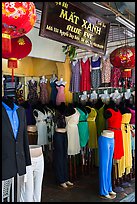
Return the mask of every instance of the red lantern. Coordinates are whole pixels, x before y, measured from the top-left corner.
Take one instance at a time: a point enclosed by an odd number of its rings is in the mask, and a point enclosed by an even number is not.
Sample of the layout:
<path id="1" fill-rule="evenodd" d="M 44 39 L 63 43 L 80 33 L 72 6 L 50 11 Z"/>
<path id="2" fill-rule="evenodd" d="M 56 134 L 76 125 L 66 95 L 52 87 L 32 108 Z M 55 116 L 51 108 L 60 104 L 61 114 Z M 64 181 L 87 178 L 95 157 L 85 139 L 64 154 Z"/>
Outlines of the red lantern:
<path id="1" fill-rule="evenodd" d="M 14 38 L 22 36 L 29 32 L 33 27 L 35 23 L 36 19 L 36 11 L 35 6 L 33 2 L 2 2 L 2 39 L 4 39 L 4 41 L 2 41 L 2 50 L 4 50 L 8 52 L 11 52 L 11 38 Z"/>
<path id="2" fill-rule="evenodd" d="M 135 68 L 135 48 L 130 46 L 126 46 L 118 48 L 117 49 L 113 51 L 110 55 L 110 61 L 113 66 L 121 69 L 131 68 L 129 69 Z"/>
<path id="3" fill-rule="evenodd" d="M 11 68 L 12 70 L 12 81 L 13 79 L 13 72 L 14 68 L 15 68 L 19 67 L 17 65 L 17 59 L 21 59 L 25 57 L 30 53 L 32 48 L 32 44 L 30 40 L 27 36 L 21 36 L 23 37 L 16 38 L 12 38 L 11 41 L 12 48 L 12 52 L 10 53 L 5 52 L 5 50 L 2 50 L 2 58 L 8 59 L 8 68 Z"/>

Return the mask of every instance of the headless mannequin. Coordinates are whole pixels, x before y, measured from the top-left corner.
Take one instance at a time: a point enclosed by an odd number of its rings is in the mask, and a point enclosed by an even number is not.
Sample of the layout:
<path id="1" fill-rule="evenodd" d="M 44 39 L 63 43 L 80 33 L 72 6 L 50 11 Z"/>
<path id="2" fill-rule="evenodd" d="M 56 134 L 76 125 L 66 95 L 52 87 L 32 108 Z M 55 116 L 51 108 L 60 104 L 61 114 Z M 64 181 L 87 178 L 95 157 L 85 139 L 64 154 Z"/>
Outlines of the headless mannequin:
<path id="1" fill-rule="evenodd" d="M 40 80 L 40 83 L 47 83 L 48 79 L 45 78 L 45 76 L 42 76 Z"/>
<path id="2" fill-rule="evenodd" d="M 59 81 L 56 81 L 56 83 L 58 86 L 63 85 L 65 86 L 67 82 L 63 80 L 62 76 Z"/>
<path id="3" fill-rule="evenodd" d="M 107 119 L 111 117 L 112 115 L 110 111 L 108 110 L 107 109 L 110 108 L 117 112 L 118 110 L 116 103 L 112 100 L 111 100 L 109 104 L 106 106 L 106 110 L 105 109 L 104 115 L 105 119 Z"/>
<path id="4" fill-rule="evenodd" d="M 38 103 L 33 107 L 34 111 L 33 109 L 33 113 L 37 118 L 38 116 L 37 110 L 36 112 L 35 109 L 36 109 L 40 111 L 44 114 L 45 114 L 45 112 L 44 105 L 39 102 L 40 103 Z"/>
<path id="5" fill-rule="evenodd" d="M 99 98 L 96 104 L 94 105 L 95 109 L 99 110 L 104 104 L 100 98 Z"/>
<path id="6" fill-rule="evenodd" d="M 67 109 L 66 107 L 65 116 L 69 116 L 74 114 L 76 112 L 74 108 L 73 104 L 69 103 Z"/>
<path id="7" fill-rule="evenodd" d="M 39 145 L 29 145 L 30 151 L 31 158 L 32 157 L 37 157 L 43 154 L 42 149 L 43 148 Z"/>
<path id="8" fill-rule="evenodd" d="M 126 103 L 124 102 L 120 102 L 119 107 L 119 109 L 122 115 L 126 113 L 131 113 L 129 109 L 126 107 Z"/>
<path id="9" fill-rule="evenodd" d="M 12 98 L 10 97 L 6 98 L 4 97 L 3 96 L 2 101 L 7 105 L 13 110 L 14 106 L 14 103 Z"/>
<path id="10" fill-rule="evenodd" d="M 82 110 L 85 114 L 87 114 L 87 110 L 86 110 L 85 106 L 80 103 L 76 105 L 78 106 L 77 107 Z"/>

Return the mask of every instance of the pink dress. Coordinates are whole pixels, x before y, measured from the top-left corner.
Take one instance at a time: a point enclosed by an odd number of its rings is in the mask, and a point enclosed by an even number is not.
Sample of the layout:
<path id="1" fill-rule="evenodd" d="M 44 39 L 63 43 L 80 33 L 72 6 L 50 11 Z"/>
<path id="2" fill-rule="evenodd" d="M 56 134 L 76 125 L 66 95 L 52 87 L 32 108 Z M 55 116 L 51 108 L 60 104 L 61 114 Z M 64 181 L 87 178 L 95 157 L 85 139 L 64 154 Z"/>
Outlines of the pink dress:
<path id="1" fill-rule="evenodd" d="M 83 60 L 81 60 L 81 66 L 82 72 L 80 82 L 80 90 L 81 92 L 86 91 L 90 91 L 91 87 L 91 83 L 90 72 L 90 62 L 88 58 L 84 64 Z"/>
<path id="2" fill-rule="evenodd" d="M 64 85 L 59 85 L 61 86 L 56 86 L 58 93 L 57 91 L 56 101 L 56 105 L 59 105 L 63 102 L 65 102 L 65 95 L 64 91 L 65 87 Z"/>
<path id="3" fill-rule="evenodd" d="M 105 61 L 103 58 L 102 63 L 102 70 L 101 74 L 102 78 L 102 83 L 110 83 L 111 79 L 111 67 L 110 60 L 108 57 Z"/>

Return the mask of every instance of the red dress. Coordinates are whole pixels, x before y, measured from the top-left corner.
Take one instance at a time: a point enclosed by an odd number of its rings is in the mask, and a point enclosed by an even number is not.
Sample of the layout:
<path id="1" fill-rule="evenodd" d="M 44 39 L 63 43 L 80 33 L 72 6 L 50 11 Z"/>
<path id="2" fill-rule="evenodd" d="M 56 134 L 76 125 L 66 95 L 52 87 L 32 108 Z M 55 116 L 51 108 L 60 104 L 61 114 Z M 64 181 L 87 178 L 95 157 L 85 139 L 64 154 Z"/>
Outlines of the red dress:
<path id="1" fill-rule="evenodd" d="M 112 115 L 111 117 L 107 119 L 108 127 L 109 130 L 114 131 L 114 153 L 113 158 L 117 160 L 121 159 L 122 156 L 124 156 L 123 141 L 122 133 L 121 128 L 122 119 L 122 115 L 118 109 L 118 111 L 114 111 L 114 110 L 110 108 L 106 109 L 110 111 Z"/>
<path id="2" fill-rule="evenodd" d="M 82 72 L 80 82 L 80 90 L 81 92 L 86 91 L 90 91 L 91 87 L 91 80 L 90 76 L 91 78 L 90 71 L 90 62 L 88 58 L 84 64 L 83 60 L 81 60 L 81 66 Z"/>

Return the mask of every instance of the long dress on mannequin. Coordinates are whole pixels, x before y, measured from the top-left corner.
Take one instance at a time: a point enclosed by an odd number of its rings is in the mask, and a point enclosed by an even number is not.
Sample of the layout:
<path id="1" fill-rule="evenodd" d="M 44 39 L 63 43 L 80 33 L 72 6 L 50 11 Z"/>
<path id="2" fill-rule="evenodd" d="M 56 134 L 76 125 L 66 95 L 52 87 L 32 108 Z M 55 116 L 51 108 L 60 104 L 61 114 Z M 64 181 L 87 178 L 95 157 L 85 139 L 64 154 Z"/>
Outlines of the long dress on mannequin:
<path id="1" fill-rule="evenodd" d="M 86 146 L 89 139 L 89 132 L 87 119 L 88 117 L 88 113 L 86 113 L 82 110 L 79 108 L 77 108 L 77 109 L 80 114 L 78 126 L 79 133 L 80 139 L 80 145 L 81 147 L 85 147 Z"/>
<path id="2" fill-rule="evenodd" d="M 123 139 L 124 156 L 120 159 L 118 164 L 119 168 L 119 177 L 122 177 L 124 173 L 129 174 L 132 167 L 132 159 L 131 144 L 130 129 L 130 125 L 129 123 L 131 119 L 131 113 L 125 113 L 123 114 L 122 115 L 122 122 L 121 127 Z"/>
<path id="3" fill-rule="evenodd" d="M 33 80 L 29 80 L 28 83 L 28 87 L 29 91 L 27 99 L 28 99 L 31 104 L 33 104 L 37 102 L 38 101 L 37 86 L 37 81 Z"/>
<path id="4" fill-rule="evenodd" d="M 97 113 L 95 109 L 90 107 L 91 106 L 85 106 L 89 108 L 90 108 L 91 111 L 90 112 L 88 115 L 87 121 L 88 121 L 89 132 L 89 136 L 88 147 L 91 148 L 96 148 L 98 147 L 97 140 L 97 129 L 95 120 L 96 120 Z"/>
<path id="5" fill-rule="evenodd" d="M 56 77 L 52 77 L 50 80 L 51 92 L 50 96 L 50 100 L 54 106 L 56 104 L 56 100 L 57 92 L 58 92 L 56 86 L 57 77 L 55 76 Z"/>
<path id="6" fill-rule="evenodd" d="M 89 59 L 87 59 L 85 60 L 87 61 L 83 61 L 86 59 L 83 59 L 81 61 L 81 66 L 82 72 L 80 82 L 80 90 L 81 92 L 85 91 L 89 91 L 91 89 L 91 85 L 90 72 L 90 63 Z"/>
<path id="7" fill-rule="evenodd" d="M 40 81 L 40 100 L 42 104 L 48 104 L 49 102 L 49 97 L 47 87 L 47 82 L 45 81 Z"/>
<path id="8" fill-rule="evenodd" d="M 79 60 L 72 62 L 71 65 L 71 72 L 72 72 L 70 84 L 70 92 L 74 92 L 75 93 L 80 92 L 80 64 Z"/>
<path id="9" fill-rule="evenodd" d="M 40 145 L 46 145 L 48 144 L 48 140 L 47 127 L 46 118 L 47 120 L 47 114 L 45 110 L 45 113 L 42 112 L 36 109 L 33 110 L 33 111 L 36 122 L 36 124 L 38 132 L 38 139 L 37 144 Z M 37 112 L 37 116 L 36 117 L 35 111 Z"/>
<path id="10" fill-rule="evenodd" d="M 64 92 L 65 86 L 63 85 L 59 85 L 61 86 L 56 86 L 56 87 L 58 91 L 56 99 L 56 105 L 59 105 L 63 102 L 65 102 L 65 96 Z"/>
<path id="11" fill-rule="evenodd" d="M 114 148 L 114 154 L 113 158 L 117 160 L 122 159 L 120 158 L 124 155 L 123 142 L 121 127 L 122 119 L 122 115 L 119 110 L 116 111 L 111 108 L 108 108 L 107 111 L 108 111 L 112 114 L 110 115 L 112 116 L 107 119 L 108 129 L 109 130 L 114 131 L 114 139 L 115 143 Z"/>
<path id="12" fill-rule="evenodd" d="M 79 120 L 80 114 L 76 108 L 75 109 L 75 113 L 69 116 L 67 116 L 65 117 L 66 121 L 67 126 L 66 124 L 66 126 L 68 138 L 68 155 L 75 155 L 80 153 L 80 145 L 79 136 L 78 125 L 77 127 Z"/>

